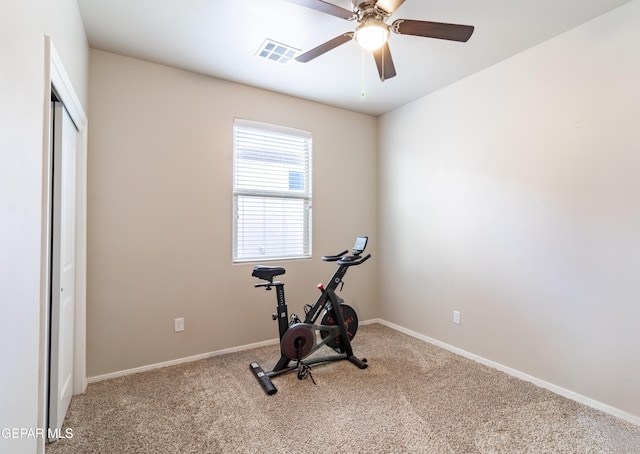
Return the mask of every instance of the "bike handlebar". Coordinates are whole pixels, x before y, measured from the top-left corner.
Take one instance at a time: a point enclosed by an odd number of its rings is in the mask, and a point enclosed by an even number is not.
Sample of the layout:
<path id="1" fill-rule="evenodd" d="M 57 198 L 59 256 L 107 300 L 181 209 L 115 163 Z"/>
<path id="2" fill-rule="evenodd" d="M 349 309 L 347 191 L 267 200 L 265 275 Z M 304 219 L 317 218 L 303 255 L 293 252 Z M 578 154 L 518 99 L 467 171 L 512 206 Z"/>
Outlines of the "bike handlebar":
<path id="1" fill-rule="evenodd" d="M 340 253 L 335 255 L 323 256 L 322 259 L 324 261 L 337 261 L 341 259 L 344 255 L 348 253 L 348 250 L 345 250 Z"/>
<path id="2" fill-rule="evenodd" d="M 363 263 L 371 257 L 371 254 L 367 254 L 366 256 L 360 257 L 356 256 L 352 256 L 342 257 L 337 260 L 338 265 L 345 266 L 350 266 L 359 265 Z"/>

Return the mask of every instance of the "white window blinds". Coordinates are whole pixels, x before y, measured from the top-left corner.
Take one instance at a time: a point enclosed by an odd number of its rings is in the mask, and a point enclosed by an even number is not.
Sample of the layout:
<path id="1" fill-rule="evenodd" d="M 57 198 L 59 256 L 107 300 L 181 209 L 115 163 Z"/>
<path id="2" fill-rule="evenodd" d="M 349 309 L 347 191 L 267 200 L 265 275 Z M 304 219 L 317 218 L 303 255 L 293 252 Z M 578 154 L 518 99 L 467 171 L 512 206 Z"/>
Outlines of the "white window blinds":
<path id="1" fill-rule="evenodd" d="M 271 259 L 306 258 L 311 256 L 311 158 L 312 138 L 309 132 L 235 119 L 234 124 L 234 221 L 233 258 L 235 262 Z"/>

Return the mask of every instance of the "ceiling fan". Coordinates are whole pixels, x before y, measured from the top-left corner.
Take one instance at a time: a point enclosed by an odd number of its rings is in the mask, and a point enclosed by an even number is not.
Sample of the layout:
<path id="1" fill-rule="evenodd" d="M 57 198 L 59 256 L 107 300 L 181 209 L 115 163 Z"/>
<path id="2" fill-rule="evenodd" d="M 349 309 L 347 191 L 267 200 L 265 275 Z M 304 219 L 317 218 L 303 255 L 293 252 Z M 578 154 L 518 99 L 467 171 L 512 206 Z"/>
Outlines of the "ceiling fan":
<path id="1" fill-rule="evenodd" d="M 355 38 L 358 43 L 362 48 L 372 51 L 381 81 L 395 77 L 396 73 L 388 43 L 388 39 L 391 31 L 397 34 L 401 34 L 464 42 L 468 41 L 474 30 L 473 26 L 405 19 L 398 19 L 389 25 L 385 22 L 406 0 L 352 0 L 352 11 L 346 9 L 321 0 L 286 0 L 293 3 L 347 20 L 355 20 L 359 23 L 354 32 L 348 32 L 334 38 L 296 57 L 295 60 L 306 63 L 335 48 Z"/>

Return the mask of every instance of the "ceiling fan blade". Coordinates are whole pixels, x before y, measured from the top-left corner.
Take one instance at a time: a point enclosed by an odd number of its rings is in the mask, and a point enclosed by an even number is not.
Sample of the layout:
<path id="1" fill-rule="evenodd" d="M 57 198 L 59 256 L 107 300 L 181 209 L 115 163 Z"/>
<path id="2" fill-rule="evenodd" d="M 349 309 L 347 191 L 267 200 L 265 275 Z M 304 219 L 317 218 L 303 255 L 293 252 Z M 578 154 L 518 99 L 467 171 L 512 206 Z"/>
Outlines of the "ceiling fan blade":
<path id="1" fill-rule="evenodd" d="M 380 48 L 374 51 L 373 52 L 374 57 L 378 70 L 379 75 L 382 82 L 395 76 L 396 76 L 396 72 L 389 48 L 388 41 Z"/>
<path id="2" fill-rule="evenodd" d="M 357 18 L 354 12 L 321 0 L 286 0 L 292 3 L 294 3 L 299 5 L 305 7 L 312 9 L 335 16 L 343 19 L 350 20 Z"/>
<path id="3" fill-rule="evenodd" d="M 426 21 L 398 19 L 390 27 L 395 33 L 433 38 L 456 41 L 465 42 L 470 38 L 474 30 L 474 26 L 452 24 Z"/>
<path id="4" fill-rule="evenodd" d="M 381 9 L 390 14 L 394 13 L 404 2 L 406 0 L 378 0 L 378 1 L 375 6 Z"/>
<path id="5" fill-rule="evenodd" d="M 333 49 L 347 42 L 352 40 L 354 34 L 353 32 L 349 32 L 344 34 L 330 40 L 302 54 L 295 58 L 296 61 L 304 63 L 308 62 Z"/>

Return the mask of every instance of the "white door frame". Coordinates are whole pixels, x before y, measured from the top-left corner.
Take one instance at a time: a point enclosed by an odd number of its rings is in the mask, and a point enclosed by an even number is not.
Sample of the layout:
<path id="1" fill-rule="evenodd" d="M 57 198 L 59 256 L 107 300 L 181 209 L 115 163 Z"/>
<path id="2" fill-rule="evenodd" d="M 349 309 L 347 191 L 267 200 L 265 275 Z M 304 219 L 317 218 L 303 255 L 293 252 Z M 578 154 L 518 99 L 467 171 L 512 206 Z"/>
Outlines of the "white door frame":
<path id="1" fill-rule="evenodd" d="M 78 129 L 76 189 L 76 268 L 75 291 L 76 295 L 74 341 L 74 379 L 73 394 L 83 393 L 87 386 L 86 367 L 86 280 L 87 174 L 87 133 L 88 121 L 80 102 L 49 36 L 45 36 L 45 56 L 43 140 L 41 225 L 41 267 L 40 290 L 40 324 L 39 359 L 38 426 L 46 431 L 47 411 L 48 361 L 48 334 L 50 296 L 49 294 L 51 265 L 51 244 L 50 231 L 51 219 L 52 181 L 51 164 L 53 158 L 51 120 L 53 113 L 51 106 L 51 92 L 53 88 L 74 122 Z M 38 437 L 38 453 L 44 453 L 45 437 Z"/>

